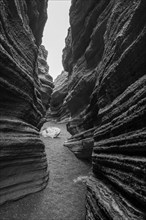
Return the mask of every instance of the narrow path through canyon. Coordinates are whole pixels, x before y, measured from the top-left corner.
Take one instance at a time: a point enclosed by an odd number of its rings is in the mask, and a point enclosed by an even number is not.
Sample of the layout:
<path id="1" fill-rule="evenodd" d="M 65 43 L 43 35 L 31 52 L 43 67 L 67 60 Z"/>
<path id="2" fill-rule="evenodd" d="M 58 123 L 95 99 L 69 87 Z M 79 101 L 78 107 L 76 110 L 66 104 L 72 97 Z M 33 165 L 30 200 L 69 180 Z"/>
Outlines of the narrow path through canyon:
<path id="1" fill-rule="evenodd" d="M 0 209 L 0 220 L 85 220 L 85 200 L 86 188 L 84 184 L 80 182 L 74 181 L 80 176 L 86 176 L 90 171 L 91 165 L 82 161 L 77 159 L 68 149 L 63 146 L 64 142 L 69 135 L 66 130 L 65 124 L 55 124 L 52 122 L 48 122 L 43 126 L 56 126 L 60 128 L 61 132 L 60 137 L 54 139 L 48 138 L 42 138 L 43 142 L 45 143 L 49 169 L 50 173 L 50 177 L 47 188 L 41 192 L 30 195 L 20 200 L 3 205 Z"/>

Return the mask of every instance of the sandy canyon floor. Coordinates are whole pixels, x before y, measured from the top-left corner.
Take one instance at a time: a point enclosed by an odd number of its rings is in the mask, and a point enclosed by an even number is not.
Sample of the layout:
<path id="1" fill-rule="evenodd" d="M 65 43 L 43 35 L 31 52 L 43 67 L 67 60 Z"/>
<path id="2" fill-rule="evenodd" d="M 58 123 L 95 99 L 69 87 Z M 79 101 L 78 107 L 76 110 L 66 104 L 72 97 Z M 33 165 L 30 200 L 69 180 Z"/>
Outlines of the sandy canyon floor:
<path id="1" fill-rule="evenodd" d="M 85 200 L 86 188 L 84 184 L 80 181 L 76 181 L 79 176 L 85 176 L 89 174 L 91 169 L 91 165 L 87 163 L 77 159 L 72 152 L 71 152 L 65 147 L 63 145 L 64 142 L 70 135 L 66 130 L 65 124 L 56 124 L 53 122 L 49 122 L 44 125 L 44 127 L 51 126 L 59 127 L 61 129 L 61 133 L 59 137 L 54 139 L 50 138 L 41 138 L 45 144 L 47 157 L 48 161 L 48 165 L 50 173 L 48 185 L 45 190 L 25 197 L 23 199 L 5 204 L 0 207 L 0 220 L 85 220 Z"/>

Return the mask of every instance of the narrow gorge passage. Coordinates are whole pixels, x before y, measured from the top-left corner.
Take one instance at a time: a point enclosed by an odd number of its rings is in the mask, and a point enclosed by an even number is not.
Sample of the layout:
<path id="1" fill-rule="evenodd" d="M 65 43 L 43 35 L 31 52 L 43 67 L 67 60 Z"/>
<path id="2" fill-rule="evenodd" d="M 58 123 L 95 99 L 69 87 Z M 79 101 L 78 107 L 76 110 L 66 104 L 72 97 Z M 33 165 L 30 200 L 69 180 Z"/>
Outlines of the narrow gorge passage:
<path id="1" fill-rule="evenodd" d="M 38 193 L 31 195 L 27 196 L 20 200 L 3 205 L 0 210 L 0 220 L 85 220 L 85 202 L 86 188 L 84 184 L 80 182 L 74 182 L 78 177 L 87 175 L 90 171 L 91 165 L 82 161 L 77 159 L 67 148 L 63 146 L 64 142 L 69 135 L 66 130 L 65 124 L 55 124 L 52 122 L 48 122 L 43 126 L 56 126 L 61 129 L 61 133 L 59 137 L 55 139 L 47 138 L 42 138 L 43 142 L 45 143 L 48 162 L 49 172 L 49 181 L 46 189 Z"/>
<path id="2" fill-rule="evenodd" d="M 146 0 L 65 0 L 0 0 L 0 220 L 117 220 L 146 220 L 146 155 L 146 106 Z M 43 124 L 51 119 L 60 124 L 49 122 L 43 126 L 53 126 L 61 128 L 61 134 L 59 138 L 53 139 L 40 137 L 40 130 Z M 59 46 L 63 29 L 67 32 L 64 36 L 59 60 L 61 65 L 57 70 L 57 61 L 56 54 L 59 54 Z M 80 176 L 90 176 L 85 183 L 79 182 Z M 70 18 L 66 28 L 64 25 L 68 18 L 65 18 L 65 7 Z M 88 164 L 76 158 L 88 159 L 93 164 Z M 47 31 L 44 30 L 47 19 L 50 24 Z M 60 123 L 67 121 L 67 132 L 65 125 Z M 52 70 L 53 63 L 56 70 Z M 44 42 L 43 36 L 47 36 Z M 47 47 L 47 43 L 52 46 Z M 67 138 L 71 133 L 71 138 Z"/>

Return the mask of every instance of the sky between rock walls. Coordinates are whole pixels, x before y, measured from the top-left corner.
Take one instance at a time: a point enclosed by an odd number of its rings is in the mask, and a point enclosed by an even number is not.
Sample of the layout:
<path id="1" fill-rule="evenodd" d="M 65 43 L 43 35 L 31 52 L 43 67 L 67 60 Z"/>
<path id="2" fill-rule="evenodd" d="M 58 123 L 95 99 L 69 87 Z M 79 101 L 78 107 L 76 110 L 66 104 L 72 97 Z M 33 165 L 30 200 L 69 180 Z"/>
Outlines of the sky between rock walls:
<path id="1" fill-rule="evenodd" d="M 65 39 L 67 35 L 67 31 L 69 26 L 69 11 L 71 4 L 71 0 L 49 0 L 48 5 L 48 19 L 45 26 L 43 35 L 43 39 L 42 43 L 48 51 L 48 59 L 47 59 L 49 67 L 49 73 L 53 78 L 53 80 L 61 73 L 63 69 L 62 62 L 62 51 L 65 46 Z"/>

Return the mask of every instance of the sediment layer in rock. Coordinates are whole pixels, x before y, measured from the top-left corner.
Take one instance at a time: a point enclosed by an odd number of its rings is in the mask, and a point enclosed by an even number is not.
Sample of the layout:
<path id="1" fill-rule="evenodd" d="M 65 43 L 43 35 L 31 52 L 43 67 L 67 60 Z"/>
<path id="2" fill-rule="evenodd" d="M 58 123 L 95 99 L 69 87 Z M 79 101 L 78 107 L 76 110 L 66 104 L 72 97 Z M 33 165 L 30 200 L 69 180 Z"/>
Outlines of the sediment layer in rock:
<path id="1" fill-rule="evenodd" d="M 54 85 L 53 83 L 53 79 L 49 73 L 49 67 L 47 63 L 47 59 L 48 53 L 44 46 L 42 44 L 39 48 L 38 61 L 37 59 L 38 65 L 38 76 L 40 80 L 41 85 L 40 87 L 42 99 L 42 102 L 47 111 L 48 107 L 49 109 L 50 104 L 51 96 L 53 89 Z"/>
<path id="2" fill-rule="evenodd" d="M 111 0 L 98 1 L 94 0 L 90 1 L 72 1 L 70 13 L 70 18 L 71 26 L 70 30 L 71 36 L 66 48 L 64 58 L 64 67 L 69 70 L 68 93 L 66 101 L 72 116 L 67 126 L 68 131 L 73 135 L 65 144 L 79 157 L 81 158 L 83 154 L 84 143 L 89 140 L 93 140 L 93 146 L 87 145 L 93 147 L 92 160 L 94 177 L 92 177 L 88 183 L 87 204 L 87 213 L 86 220 L 105 219 L 145 219 L 146 186 L 145 175 L 146 159 L 145 155 L 146 135 L 146 128 L 145 124 L 146 118 L 146 49 L 146 2 L 142 0 L 133 1 Z M 70 50 L 72 54 L 72 61 L 70 58 Z"/>
<path id="3" fill-rule="evenodd" d="M 66 104 L 65 98 L 68 93 L 68 72 L 64 71 L 61 71 L 63 72 L 59 75 L 57 77 L 54 82 L 54 87 L 53 92 L 51 97 L 50 108 L 47 114 L 46 118 L 49 119 L 49 118 L 53 119 L 57 121 L 64 122 L 69 120 L 70 114 L 68 108 Z"/>
<path id="4" fill-rule="evenodd" d="M 23 196 L 40 190 L 46 186 L 48 178 L 47 163 L 44 148 L 44 146 L 39 137 L 39 127 L 41 126 L 40 122 L 45 113 L 45 109 L 42 100 L 40 88 L 40 82 L 38 78 L 38 67 L 37 65 L 38 49 L 41 42 L 42 33 L 47 16 L 46 12 L 47 4 L 47 0 L 38 1 L 34 0 L 30 1 L 24 0 L 20 1 L 8 0 L 1 0 L 0 3 L 0 80 L 0 159 L 0 204 L 3 204 L 4 202 L 20 198 Z"/>

